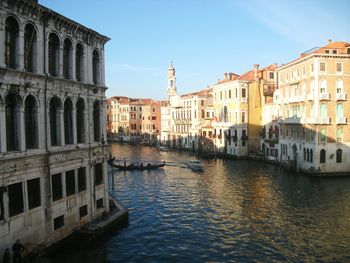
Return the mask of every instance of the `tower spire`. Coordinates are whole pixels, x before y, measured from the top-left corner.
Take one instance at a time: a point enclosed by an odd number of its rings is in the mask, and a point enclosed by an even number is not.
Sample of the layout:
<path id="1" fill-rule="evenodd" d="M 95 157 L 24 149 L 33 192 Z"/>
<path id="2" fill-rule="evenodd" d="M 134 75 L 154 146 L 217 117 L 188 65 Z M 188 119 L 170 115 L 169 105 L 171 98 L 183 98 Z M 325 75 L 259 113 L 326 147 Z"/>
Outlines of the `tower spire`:
<path id="1" fill-rule="evenodd" d="M 172 59 L 168 69 L 168 89 L 167 87 L 168 98 L 170 101 L 170 97 L 175 96 L 177 91 L 176 88 L 176 84 L 175 69 L 173 65 Z"/>

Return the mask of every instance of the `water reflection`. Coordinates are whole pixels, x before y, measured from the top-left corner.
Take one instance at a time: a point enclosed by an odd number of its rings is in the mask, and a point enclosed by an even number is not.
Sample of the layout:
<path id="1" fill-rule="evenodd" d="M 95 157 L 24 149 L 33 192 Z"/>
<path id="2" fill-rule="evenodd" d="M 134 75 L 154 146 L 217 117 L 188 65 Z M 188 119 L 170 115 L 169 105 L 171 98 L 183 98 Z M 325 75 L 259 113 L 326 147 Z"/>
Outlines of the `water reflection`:
<path id="1" fill-rule="evenodd" d="M 123 145 L 114 145 L 111 149 L 112 153 L 119 158 L 125 157 L 132 160 L 162 160 L 179 165 L 166 166 L 162 169 L 148 171 L 120 172 L 114 171 L 114 193 L 123 204 L 130 209 L 129 225 L 122 229 L 104 244 L 107 262 L 201 262 L 205 261 L 226 262 L 315 262 L 350 262 L 350 178 L 313 178 L 285 173 L 276 166 L 267 164 L 247 161 L 239 161 L 203 160 L 206 166 L 203 173 L 196 173 L 182 165 L 189 157 L 188 153 L 160 152 L 154 148 Z M 95 262 L 92 256 L 89 260 L 84 257 L 84 262 Z M 101 255 L 101 245 L 95 253 Z M 90 249 L 88 253 L 80 252 L 89 255 L 95 251 Z"/>

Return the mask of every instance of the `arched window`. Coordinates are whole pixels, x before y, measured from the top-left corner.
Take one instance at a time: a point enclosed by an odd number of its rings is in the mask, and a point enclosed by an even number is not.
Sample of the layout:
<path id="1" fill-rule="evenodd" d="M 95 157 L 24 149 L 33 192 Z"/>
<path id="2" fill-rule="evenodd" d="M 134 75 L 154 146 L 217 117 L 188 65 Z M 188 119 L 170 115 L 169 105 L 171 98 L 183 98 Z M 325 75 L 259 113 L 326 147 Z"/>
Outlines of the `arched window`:
<path id="1" fill-rule="evenodd" d="M 342 161 L 342 149 L 337 149 L 336 154 L 336 161 L 337 163 L 341 163 Z"/>
<path id="2" fill-rule="evenodd" d="M 27 24 L 25 28 L 24 39 L 24 63 L 25 71 L 30 72 L 35 72 L 36 68 L 36 60 L 37 38 L 37 34 L 35 29 L 33 25 L 31 24 Z"/>
<path id="3" fill-rule="evenodd" d="M 19 44 L 18 42 L 19 36 L 19 26 L 17 20 L 13 17 L 9 16 L 6 20 L 5 25 L 5 63 L 7 68 L 9 68 L 16 69 L 18 62 L 18 55 L 17 48 Z"/>
<path id="4" fill-rule="evenodd" d="M 324 79 L 320 81 L 320 93 L 326 93 L 327 91 L 327 83 L 325 79 Z"/>
<path id="5" fill-rule="evenodd" d="M 82 45 L 79 42 L 76 46 L 76 80 L 78 81 L 82 81 L 83 79 L 83 68 L 84 62 L 83 64 L 84 57 L 84 53 Z"/>
<path id="6" fill-rule="evenodd" d="M 206 111 L 202 110 L 202 118 L 205 118 L 205 112 Z"/>
<path id="7" fill-rule="evenodd" d="M 338 103 L 336 107 L 336 117 L 338 118 L 342 118 L 343 116 L 343 105 L 342 103 Z"/>
<path id="8" fill-rule="evenodd" d="M 343 93 L 343 80 L 339 79 L 336 81 L 336 92 L 339 93 Z"/>
<path id="9" fill-rule="evenodd" d="M 71 100 L 68 98 L 67 98 L 64 104 L 64 124 L 65 140 L 65 144 L 73 144 L 73 120 L 72 122 L 73 106 Z"/>
<path id="10" fill-rule="evenodd" d="M 65 39 L 64 43 L 63 52 L 63 74 L 64 78 L 69 79 L 71 79 L 72 55 L 72 44 L 70 40 L 69 39 Z"/>
<path id="11" fill-rule="evenodd" d="M 94 134 L 94 141 L 97 142 L 101 141 L 100 124 L 100 103 L 99 101 L 95 101 L 93 109 L 93 116 Z"/>
<path id="12" fill-rule="evenodd" d="M 323 127 L 320 131 L 320 142 L 326 142 L 326 136 L 327 138 L 326 133 L 326 129 L 324 128 Z"/>
<path id="13" fill-rule="evenodd" d="M 51 146 L 59 146 L 61 143 L 61 125 L 60 121 L 61 105 L 60 100 L 56 97 L 55 97 L 50 100 L 49 118 L 50 116 L 50 130 Z"/>
<path id="14" fill-rule="evenodd" d="M 323 103 L 322 105 L 321 103 L 320 110 L 320 117 L 323 118 L 327 118 L 327 104 Z"/>
<path id="15" fill-rule="evenodd" d="M 323 148 L 320 152 L 320 163 L 325 163 L 326 161 L 326 152 Z"/>
<path id="16" fill-rule="evenodd" d="M 310 149 L 310 162 L 313 162 L 313 151 L 314 150 Z"/>
<path id="17" fill-rule="evenodd" d="M 308 163 L 310 160 L 310 153 L 308 148 L 306 151 L 307 156 L 306 159 Z"/>
<path id="18" fill-rule="evenodd" d="M 336 133 L 336 141 L 338 142 L 342 142 L 343 140 L 343 129 L 341 128 L 337 128 Z"/>
<path id="19" fill-rule="evenodd" d="M 77 140 L 78 143 L 85 143 L 85 118 L 84 114 L 85 110 L 85 104 L 83 99 L 81 98 L 79 99 L 78 100 L 76 106 L 76 114 Z"/>
<path id="20" fill-rule="evenodd" d="M 38 112 L 35 98 L 31 95 L 30 95 L 26 98 L 25 103 L 25 133 L 26 145 L 26 149 L 34 149 L 38 148 Z"/>
<path id="21" fill-rule="evenodd" d="M 93 64 L 92 62 L 93 70 L 93 83 L 96 84 L 100 84 L 100 57 L 97 51 L 95 49 L 93 52 Z"/>
<path id="22" fill-rule="evenodd" d="M 16 93 L 10 93 L 6 98 L 5 104 L 6 126 L 7 151 L 16 151 L 20 150 L 20 139 L 19 106 L 19 99 Z"/>
<path id="23" fill-rule="evenodd" d="M 51 76 L 55 76 L 57 77 L 59 73 L 59 49 L 60 45 L 59 43 L 59 39 L 56 34 L 51 33 L 49 36 L 49 43 L 48 48 L 49 46 L 48 53 L 48 59 L 49 63 L 48 64 L 49 68 L 49 72 Z"/>
<path id="24" fill-rule="evenodd" d="M 306 160 L 306 150 L 307 149 L 303 148 L 303 158 L 305 162 Z"/>

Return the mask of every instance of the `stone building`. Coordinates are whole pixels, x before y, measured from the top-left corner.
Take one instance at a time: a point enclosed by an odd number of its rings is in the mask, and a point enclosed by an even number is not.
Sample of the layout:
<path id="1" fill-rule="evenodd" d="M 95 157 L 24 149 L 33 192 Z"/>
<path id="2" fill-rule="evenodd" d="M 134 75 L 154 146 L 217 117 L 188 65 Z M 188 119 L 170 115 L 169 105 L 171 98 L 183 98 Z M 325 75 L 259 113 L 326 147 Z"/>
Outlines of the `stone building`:
<path id="1" fill-rule="evenodd" d="M 24 243 L 30 243 L 36 245 L 48 245 L 61 239 L 88 222 L 100 216 L 105 210 L 109 210 L 108 202 L 107 169 L 105 157 L 105 109 L 104 46 L 108 38 L 43 6 L 32 0 L 2 0 L 0 4 L 0 191 L 0 254 L 18 238 Z"/>
<path id="2" fill-rule="evenodd" d="M 327 45 L 312 49 L 306 52 L 302 53 L 300 57 L 278 68 L 278 72 L 280 96 L 279 108 L 281 115 L 280 123 L 281 127 L 280 141 L 281 153 L 281 161 L 287 165 L 309 173 L 350 173 L 350 127 L 349 123 L 350 115 L 350 104 L 349 100 L 350 88 L 350 43 L 329 41 Z"/>

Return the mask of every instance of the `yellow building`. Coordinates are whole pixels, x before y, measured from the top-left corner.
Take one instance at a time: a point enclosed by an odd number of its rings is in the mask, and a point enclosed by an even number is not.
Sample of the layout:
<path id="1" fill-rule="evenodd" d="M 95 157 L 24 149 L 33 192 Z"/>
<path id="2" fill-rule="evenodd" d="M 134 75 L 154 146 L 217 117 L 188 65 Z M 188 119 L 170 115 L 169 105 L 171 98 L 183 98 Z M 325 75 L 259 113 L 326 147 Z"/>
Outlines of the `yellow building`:
<path id="1" fill-rule="evenodd" d="M 278 68 L 280 96 L 279 106 L 281 115 L 281 161 L 300 170 L 312 173 L 344 173 L 350 171 L 350 127 L 349 123 L 350 113 L 350 104 L 349 100 L 350 88 L 350 43 L 344 42 L 330 42 L 325 47 L 315 48 L 301 54 L 299 58 Z"/>

